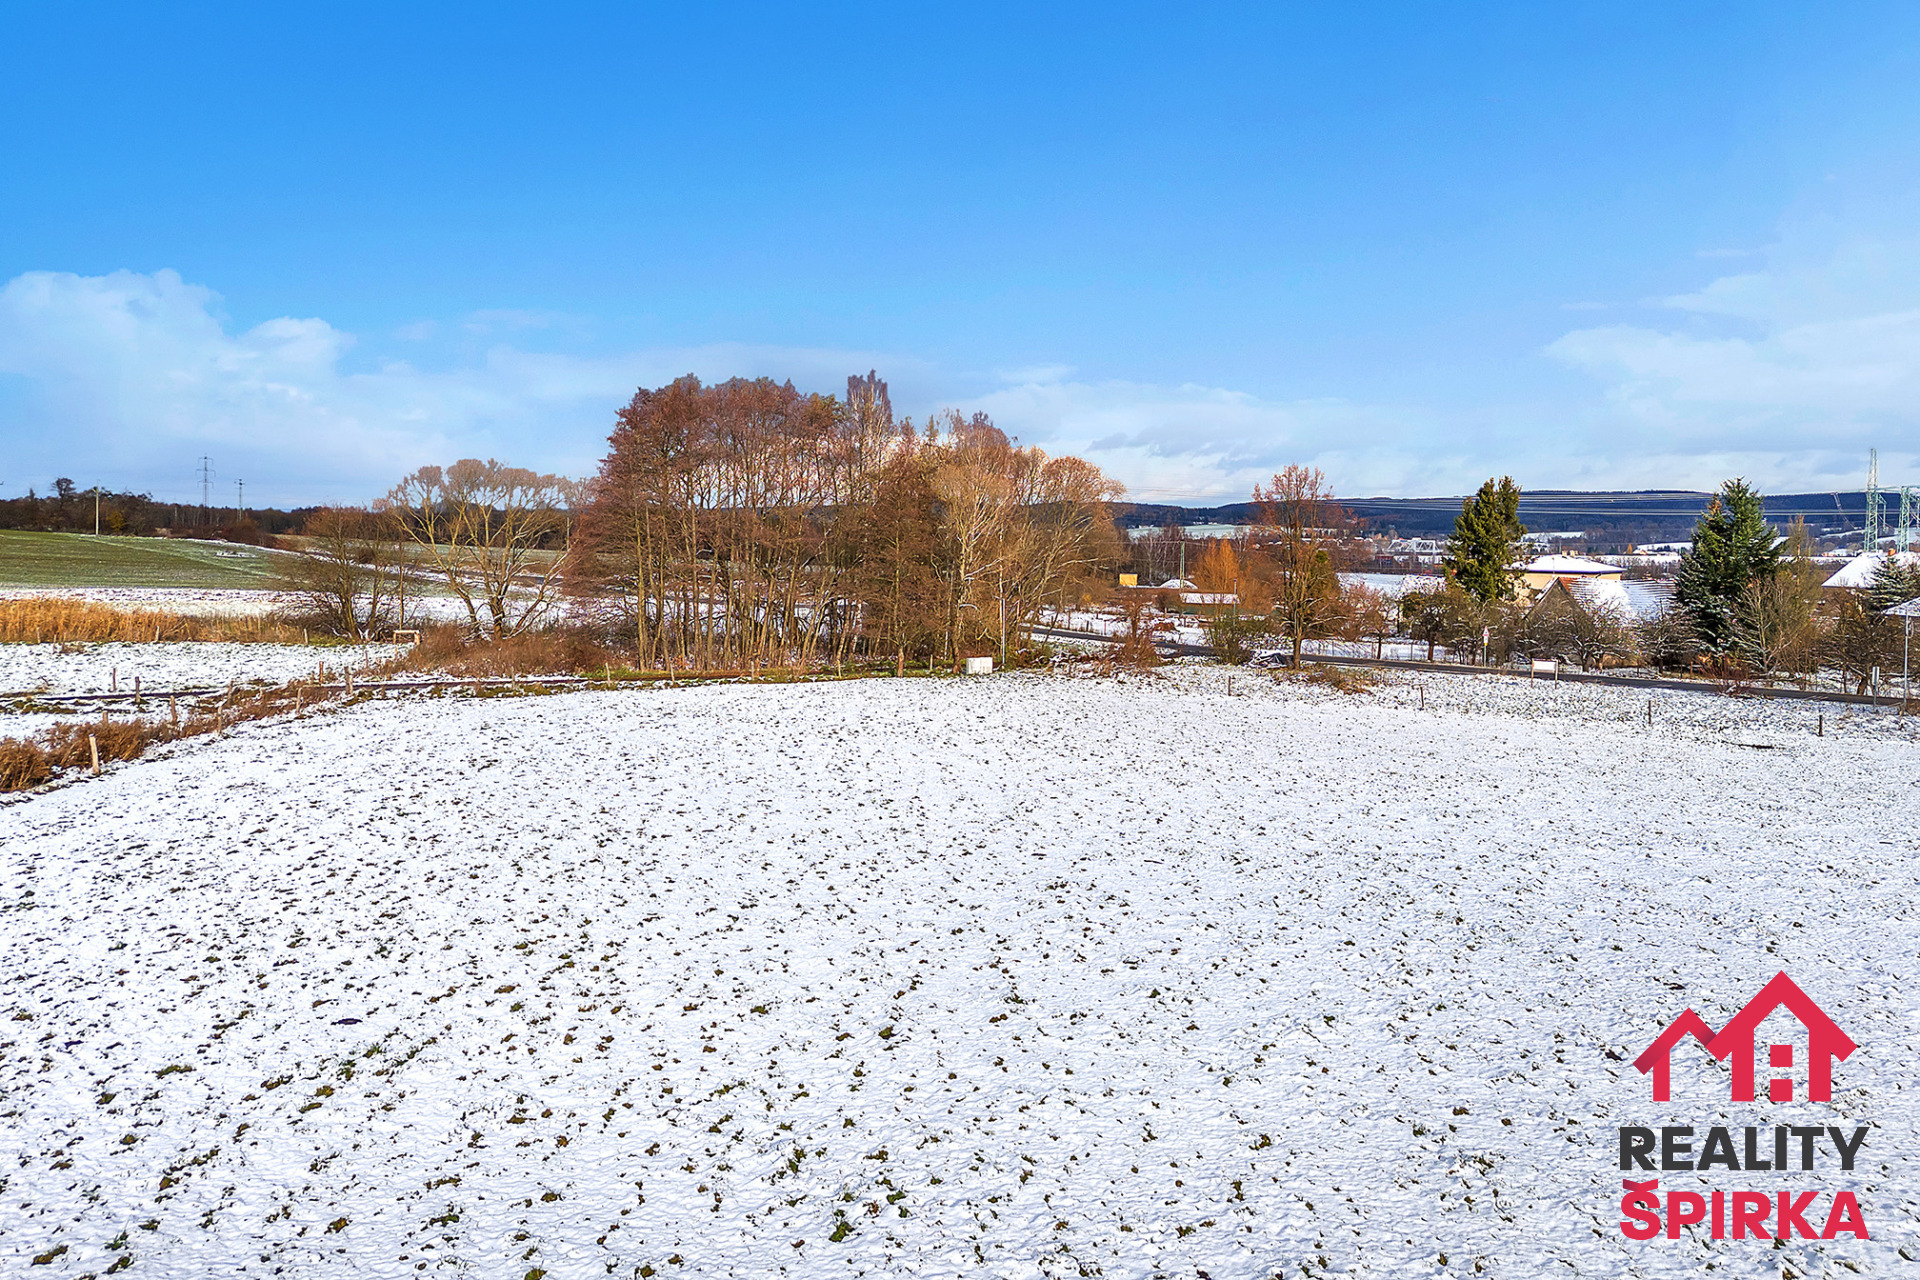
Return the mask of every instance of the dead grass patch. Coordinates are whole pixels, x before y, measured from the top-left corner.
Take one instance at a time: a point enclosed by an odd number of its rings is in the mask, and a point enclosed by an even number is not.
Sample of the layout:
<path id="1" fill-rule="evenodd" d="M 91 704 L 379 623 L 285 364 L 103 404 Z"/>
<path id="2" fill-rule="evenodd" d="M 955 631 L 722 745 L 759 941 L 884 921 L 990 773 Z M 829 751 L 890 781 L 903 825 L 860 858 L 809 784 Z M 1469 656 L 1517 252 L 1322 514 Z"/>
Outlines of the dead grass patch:
<path id="1" fill-rule="evenodd" d="M 475 638 L 463 626 L 445 624 L 423 627 L 419 643 L 379 670 L 389 674 L 408 672 L 440 672 L 458 677 L 483 679 L 566 674 L 589 675 L 621 671 L 630 664 L 632 655 L 618 651 L 596 632 L 579 628 L 561 628 L 499 639 Z"/>
<path id="2" fill-rule="evenodd" d="M 259 720 L 297 710 L 315 702 L 304 681 L 265 689 L 235 689 L 219 697 L 202 700 L 180 717 L 115 719 L 105 714 L 98 720 L 64 720 L 31 737 L 0 739 L 0 792 L 30 789 L 71 772 L 91 770 L 96 746 L 102 764 L 138 759 L 154 745 L 218 733 L 242 722 Z"/>
<path id="3" fill-rule="evenodd" d="M 1291 668 L 1275 671 L 1275 678 L 1297 683 L 1317 685 L 1333 689 L 1341 693 L 1350 695 L 1368 692 L 1379 682 L 1379 674 L 1366 668 L 1325 664 L 1307 663 L 1296 669 Z"/>
<path id="4" fill-rule="evenodd" d="M 210 641 L 291 643 L 303 637 L 299 628 L 270 617 L 197 617 L 150 609 L 120 609 L 96 602 L 57 596 L 29 596 L 0 600 L 0 643 L 146 643 L 192 641 Z"/>

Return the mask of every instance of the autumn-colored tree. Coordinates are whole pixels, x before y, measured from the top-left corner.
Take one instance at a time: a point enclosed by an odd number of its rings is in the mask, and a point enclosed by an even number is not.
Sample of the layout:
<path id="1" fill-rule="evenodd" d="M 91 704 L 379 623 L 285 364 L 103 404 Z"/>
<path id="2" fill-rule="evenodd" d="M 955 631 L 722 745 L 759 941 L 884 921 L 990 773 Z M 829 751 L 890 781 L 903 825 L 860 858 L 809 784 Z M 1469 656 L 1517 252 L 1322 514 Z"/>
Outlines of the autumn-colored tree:
<path id="1" fill-rule="evenodd" d="M 1240 567 L 1230 539 L 1210 539 L 1192 569 L 1191 578 L 1202 592 L 1229 593 L 1238 591 Z"/>
<path id="2" fill-rule="evenodd" d="M 1372 642 L 1374 659 L 1381 658 L 1385 641 L 1397 633 L 1398 625 L 1398 612 L 1395 602 L 1384 593 L 1362 583 L 1357 583 L 1344 589 L 1341 612 L 1343 629 L 1352 639 Z"/>
<path id="3" fill-rule="evenodd" d="M 939 542 L 939 504 L 928 475 L 927 460 L 915 449 L 895 455 L 877 477 L 870 506 L 849 531 L 849 547 L 865 634 L 874 650 L 894 653 L 897 669 L 903 669 L 908 654 L 930 656 L 942 633 L 947 611 L 937 561 Z"/>
<path id="4" fill-rule="evenodd" d="M 282 589 L 296 599 L 296 610 L 307 624 L 348 639 L 369 640 L 379 629 L 399 623 L 404 582 L 399 530 L 395 523 L 362 507 L 328 506 L 309 513 L 295 551 L 278 562 Z"/>
<path id="5" fill-rule="evenodd" d="M 1294 464 L 1275 474 L 1268 485 L 1255 485 L 1252 496 L 1270 564 L 1270 586 L 1275 627 L 1292 642 L 1292 663 L 1299 665 L 1305 640 L 1325 635 L 1338 616 L 1340 598 L 1339 561 L 1351 520 L 1337 504 L 1321 470 Z"/>

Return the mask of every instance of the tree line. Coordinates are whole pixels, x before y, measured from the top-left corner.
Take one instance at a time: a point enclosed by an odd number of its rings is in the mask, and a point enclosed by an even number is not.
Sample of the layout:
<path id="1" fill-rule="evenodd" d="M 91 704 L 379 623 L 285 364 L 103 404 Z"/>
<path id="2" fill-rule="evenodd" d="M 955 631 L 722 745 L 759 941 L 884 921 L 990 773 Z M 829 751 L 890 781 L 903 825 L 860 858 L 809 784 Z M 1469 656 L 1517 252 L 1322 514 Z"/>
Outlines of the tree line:
<path id="1" fill-rule="evenodd" d="M 1121 488 L 1082 459 L 1017 444 L 982 414 L 936 413 L 922 423 L 894 416 L 886 383 L 871 373 L 849 378 L 845 398 L 802 393 L 789 382 L 738 378 L 707 386 L 692 375 L 637 392 L 619 412 L 599 472 L 583 483 L 476 459 L 420 469 L 367 509 L 332 509 L 308 519 L 308 553 L 290 566 L 290 585 L 315 615 L 346 635 L 368 635 L 403 616 L 406 582 L 428 576 L 462 602 L 475 631 L 506 637 L 538 624 L 562 595 L 611 607 L 641 666 L 705 668 L 846 661 L 857 655 L 936 663 L 974 654 L 1013 655 L 1042 613 L 1084 597 L 1111 573 L 1120 549 L 1109 505 Z"/>
<path id="2" fill-rule="evenodd" d="M 46 532 L 98 533 L 119 536 L 186 536 L 258 544 L 278 534 L 300 530 L 307 512 L 303 508 L 290 511 L 268 508 L 216 508 L 159 501 L 146 493 L 108 489 L 104 486 L 82 487 L 68 477 L 58 477 L 46 495 L 31 487 L 24 496 L 0 500 L 0 529 Z"/>

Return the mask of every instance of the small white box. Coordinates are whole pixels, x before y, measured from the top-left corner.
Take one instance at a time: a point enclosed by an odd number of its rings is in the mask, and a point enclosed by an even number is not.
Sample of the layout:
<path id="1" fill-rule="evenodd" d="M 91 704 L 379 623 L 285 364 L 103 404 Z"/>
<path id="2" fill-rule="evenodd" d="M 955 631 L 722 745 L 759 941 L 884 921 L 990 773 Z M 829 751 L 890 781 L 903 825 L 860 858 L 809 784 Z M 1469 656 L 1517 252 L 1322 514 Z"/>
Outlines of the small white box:
<path id="1" fill-rule="evenodd" d="M 968 675 L 983 675 L 993 673 L 993 657 L 969 657 L 964 659 L 963 672 Z"/>

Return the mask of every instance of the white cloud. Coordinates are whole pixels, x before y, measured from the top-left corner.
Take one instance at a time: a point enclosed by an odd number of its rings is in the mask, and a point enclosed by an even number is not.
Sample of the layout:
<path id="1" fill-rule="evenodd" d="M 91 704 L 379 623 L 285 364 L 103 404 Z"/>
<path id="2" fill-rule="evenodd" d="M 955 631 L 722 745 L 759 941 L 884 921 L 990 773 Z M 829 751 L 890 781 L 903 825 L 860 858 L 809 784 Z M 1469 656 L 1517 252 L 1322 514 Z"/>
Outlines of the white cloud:
<path id="1" fill-rule="evenodd" d="M 1253 485 L 1294 461 L 1321 467 L 1338 491 L 1349 494 L 1451 492 L 1471 476 L 1474 485 L 1482 478 L 1457 448 L 1448 448 L 1444 426 L 1435 415 L 1333 399 L 1274 401 L 1223 388 L 1190 384 L 1168 387 L 1122 381 L 1091 382 L 1040 378 L 1016 383 L 967 400 L 965 408 L 984 410 L 1011 433 L 1054 452 L 1082 455 L 1124 483 L 1135 500 L 1204 503 L 1244 501 Z"/>
<path id="2" fill-rule="evenodd" d="M 479 454 L 583 476 L 596 466 L 614 411 L 641 385 L 655 385 L 687 372 L 714 379 L 749 370 L 793 378 L 803 386 L 838 387 L 851 370 L 890 365 L 913 374 L 920 366 L 871 353 L 726 345 L 653 350 L 597 357 L 532 353 L 499 343 L 475 361 L 442 370 L 423 369 L 413 360 L 370 357 L 355 366 L 356 338 L 319 319 L 278 318 L 236 334 L 224 323 L 216 293 L 165 271 L 89 277 L 43 271 L 23 274 L 0 288 L 0 426 L 9 494 L 64 473 L 187 500 L 198 490 L 191 478 L 202 453 L 210 454 L 223 479 L 245 478 L 250 496 L 265 504 L 371 498 L 419 464 Z M 420 322 L 397 335 L 416 344 L 434 336 L 432 322 Z M 525 315 L 489 313 L 487 323 L 526 322 Z"/>
<path id="3" fill-rule="evenodd" d="M 1511 474 L 1530 487 L 1708 487 L 1741 473 L 1772 489 L 1857 485 L 1868 445 L 1880 445 L 1884 472 L 1897 479 L 1920 470 L 1909 455 L 1920 410 L 1920 245 L 1864 243 L 1844 253 L 1769 261 L 1765 269 L 1726 276 L 1695 292 L 1658 301 L 1662 323 L 1582 327 L 1550 345 L 1549 357 L 1599 378 L 1601 397 L 1454 410 L 1335 397 L 1271 399 L 1224 387 L 1087 379 L 1067 365 L 1034 365 L 971 381 L 918 359 L 869 351 L 721 344 L 582 355 L 569 318 L 498 311 L 417 323 L 362 341 L 320 319 L 284 317 L 235 331 L 213 292 L 167 271 L 89 277 L 35 271 L 0 286 L 0 477 L 8 494 L 63 474 L 190 499 L 199 455 L 209 453 L 225 481 L 244 476 L 250 498 L 280 504 L 373 497 L 414 466 L 477 454 L 582 476 L 596 467 L 614 411 L 635 390 L 691 371 L 706 379 L 765 373 L 813 390 L 838 391 L 849 373 L 875 368 L 891 381 L 895 408 L 919 417 L 944 404 L 988 411 L 1011 435 L 1098 463 L 1142 501 L 1234 502 L 1283 464 L 1319 465 L 1342 494 L 1465 493 L 1489 475 Z M 467 324 L 519 331 L 545 326 L 547 352 L 495 338 L 476 354 Z"/>
<path id="4" fill-rule="evenodd" d="M 1656 306 L 1672 315 L 1668 323 L 1595 327 L 1570 332 L 1546 348 L 1550 356 L 1600 379 L 1623 450 L 1692 458 L 1691 474 L 1711 459 L 1727 474 L 1744 473 L 1770 487 L 1858 485 L 1869 447 L 1881 447 L 1884 469 L 1916 470 L 1912 440 L 1920 418 L 1920 243 L 1862 240 L 1815 256 L 1782 248 L 1763 269 L 1720 277 L 1696 292 L 1661 299 Z"/>

